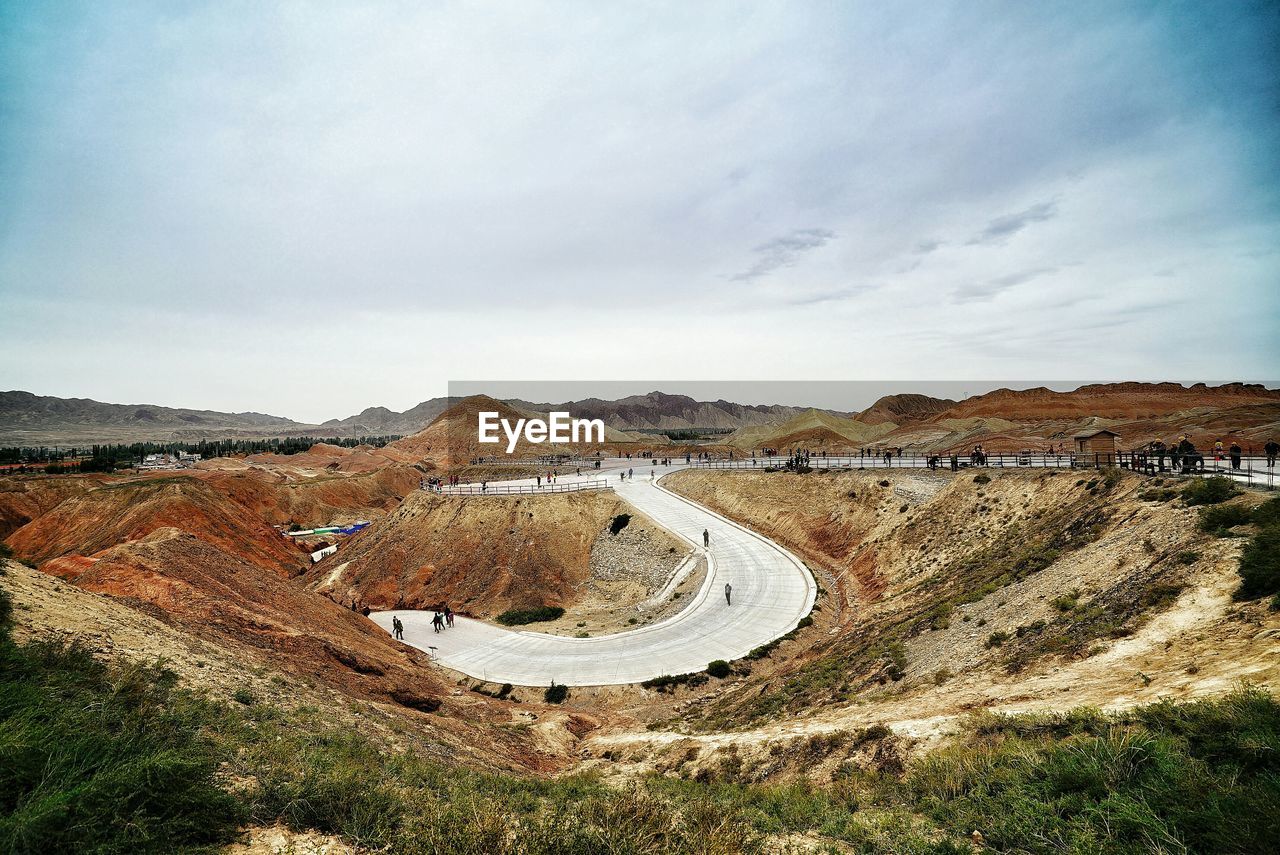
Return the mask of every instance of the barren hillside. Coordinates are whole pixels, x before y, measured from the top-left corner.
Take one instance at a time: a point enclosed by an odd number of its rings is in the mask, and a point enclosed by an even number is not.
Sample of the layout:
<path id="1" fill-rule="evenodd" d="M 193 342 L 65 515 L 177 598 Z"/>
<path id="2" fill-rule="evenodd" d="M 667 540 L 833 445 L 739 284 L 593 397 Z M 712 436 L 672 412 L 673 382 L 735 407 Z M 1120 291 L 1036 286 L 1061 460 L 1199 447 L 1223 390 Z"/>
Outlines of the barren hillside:
<path id="1" fill-rule="evenodd" d="M 339 553 L 316 567 L 306 577 L 311 585 L 342 604 L 356 603 L 373 609 L 426 608 L 446 601 L 456 610 L 489 618 L 511 608 L 589 605 L 594 590 L 604 591 L 609 562 L 621 562 L 634 571 L 654 565 L 647 575 L 662 579 L 684 556 L 687 547 L 609 493 L 469 498 L 419 492 L 410 496 L 394 513 L 362 534 Z M 649 536 L 613 558 L 598 553 L 598 543 L 629 540 L 642 530 Z M 618 603 L 642 600 L 646 591 L 634 589 Z"/>
<path id="2" fill-rule="evenodd" d="M 690 714 L 696 726 L 715 728 L 761 722 L 776 715 L 805 716 L 854 701 L 884 703 L 916 694 L 933 699 L 917 709 L 959 712 L 947 696 L 952 679 L 1013 686 L 993 692 L 993 698 L 1039 692 L 1038 675 L 1107 654 L 1110 669 L 1129 659 L 1135 675 L 1148 645 L 1125 652 L 1124 643 L 1173 607 L 1192 617 L 1160 630 L 1181 653 L 1165 667 L 1223 668 L 1203 681 L 1220 686 L 1224 674 L 1252 673 L 1272 683 L 1280 675 L 1265 654 L 1222 662 L 1206 631 L 1247 644 L 1254 631 L 1237 632 L 1227 593 L 1240 582 L 1234 570 L 1241 541 L 1211 537 L 1197 529 L 1197 510 L 1148 499 L 1144 479 L 1064 472 L 977 474 L 872 473 L 808 474 L 684 471 L 667 478 L 668 485 L 790 546 L 828 578 L 813 630 L 781 648 L 786 665 L 762 660 L 764 679 L 747 678 Z M 1136 692 L 1129 675 L 1110 684 L 1115 697 L 1090 696 L 1088 703 L 1114 703 Z M 1255 606 L 1247 614 L 1275 628 L 1280 617 Z M 975 703 L 975 694 L 966 690 L 964 703 Z"/>

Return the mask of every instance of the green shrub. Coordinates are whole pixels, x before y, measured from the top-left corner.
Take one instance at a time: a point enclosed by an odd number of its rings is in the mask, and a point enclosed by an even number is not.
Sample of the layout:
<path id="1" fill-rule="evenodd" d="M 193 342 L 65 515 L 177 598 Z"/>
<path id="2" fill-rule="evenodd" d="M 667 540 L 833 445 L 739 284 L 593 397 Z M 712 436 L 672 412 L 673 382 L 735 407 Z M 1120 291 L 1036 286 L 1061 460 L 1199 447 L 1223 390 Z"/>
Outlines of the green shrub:
<path id="1" fill-rule="evenodd" d="M 233 694 L 233 699 L 239 703 L 246 706 L 252 705 L 255 701 L 253 694 L 247 689 L 242 687 L 235 690 Z"/>
<path id="2" fill-rule="evenodd" d="M 1280 524 L 1280 496 L 1276 496 L 1255 507 L 1251 514 L 1251 521 L 1260 527 Z"/>
<path id="3" fill-rule="evenodd" d="M 902 642 L 895 640 L 887 644 L 885 648 L 886 672 L 892 681 L 902 680 L 906 674 L 907 660 L 906 649 Z"/>
<path id="4" fill-rule="evenodd" d="M 1054 598 L 1050 603 L 1054 608 L 1060 612 L 1070 612 L 1077 608 L 1080 593 L 1077 589 Z"/>
<path id="5" fill-rule="evenodd" d="M 989 649 L 1001 646 L 1012 637 L 1010 633 L 1006 631 L 996 631 L 989 635 L 985 643 L 985 647 Z"/>
<path id="6" fill-rule="evenodd" d="M 544 691 L 544 699 L 547 703 L 560 704 L 564 702 L 568 697 L 568 686 L 557 684 L 552 681 L 551 685 Z"/>
<path id="7" fill-rule="evenodd" d="M 1176 560 L 1183 565 L 1190 565 L 1195 563 L 1201 558 L 1200 553 L 1193 551 L 1183 551 L 1176 556 Z"/>
<path id="8" fill-rule="evenodd" d="M 1179 494 L 1175 490 L 1166 488 L 1160 489 L 1148 489 L 1138 494 L 1137 498 L 1142 501 L 1163 502 L 1167 502 L 1177 498 Z"/>
<path id="9" fill-rule="evenodd" d="M 1200 509 L 1200 515 L 1199 526 L 1201 530 L 1221 537 L 1229 534 L 1228 530 L 1234 527 L 1251 523 L 1253 514 L 1248 507 L 1236 504 L 1228 505 L 1214 505 Z"/>
<path id="10" fill-rule="evenodd" d="M 1240 492 L 1234 482 L 1224 476 L 1213 476 L 1206 478 L 1195 478 L 1182 490 L 1182 497 L 1187 506 L 1208 505 L 1218 504 L 1231 498 Z"/>
<path id="11" fill-rule="evenodd" d="M 728 677 L 732 671 L 730 664 L 724 660 L 714 660 L 708 664 L 706 671 L 710 676 L 718 679 L 722 679 Z"/>
<path id="12" fill-rule="evenodd" d="M 973 478 L 973 482 L 976 484 L 983 485 L 990 483 L 992 479 L 990 476 L 984 473 L 980 473 Z"/>
<path id="13" fill-rule="evenodd" d="M 565 611 L 562 607 L 542 606 L 530 609 L 521 609 L 509 610 L 501 614 L 496 618 L 497 622 L 508 626 L 523 625 L 531 623 L 553 621 L 558 619 L 564 615 Z"/>
<path id="14" fill-rule="evenodd" d="M 1246 547 L 1241 557 L 1239 571 L 1242 582 L 1236 594 L 1236 599 L 1251 600 L 1280 593 L 1280 525 L 1272 525 L 1263 528 Z"/>
<path id="15" fill-rule="evenodd" d="M 672 693 L 676 687 L 681 686 L 698 687 L 708 682 L 708 677 L 706 673 L 699 672 L 679 675 L 663 675 L 641 682 L 642 688 L 654 689 L 666 693 Z"/>

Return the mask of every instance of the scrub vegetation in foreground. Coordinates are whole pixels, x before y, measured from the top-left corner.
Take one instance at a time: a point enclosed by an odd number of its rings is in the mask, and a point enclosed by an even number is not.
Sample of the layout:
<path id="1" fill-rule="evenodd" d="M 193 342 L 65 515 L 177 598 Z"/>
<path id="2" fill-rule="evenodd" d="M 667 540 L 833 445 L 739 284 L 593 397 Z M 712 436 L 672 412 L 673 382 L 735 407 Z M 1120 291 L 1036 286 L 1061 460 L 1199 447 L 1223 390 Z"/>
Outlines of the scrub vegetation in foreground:
<path id="1" fill-rule="evenodd" d="M 1260 688 L 1242 688 L 1221 699 L 1143 707 L 1115 717 L 1080 709 L 1059 716 L 975 717 L 955 744 L 891 773 L 845 765 L 828 784 L 749 785 L 715 774 L 695 780 L 650 776 L 617 788 L 587 774 L 548 780 L 458 769 L 414 751 L 398 751 L 328 722 L 323 709 L 286 712 L 270 706 L 210 698 L 182 688 L 163 668 L 127 663 L 105 665 L 75 645 L 13 642 L 8 633 L 8 600 L 0 599 L 0 851 L 20 853 L 58 851 L 139 852 L 201 851 L 228 842 L 246 825 L 276 823 L 328 833 L 376 851 L 399 853 L 663 853 L 784 851 L 791 834 L 863 852 L 969 853 L 971 832 L 978 829 L 990 848 L 1031 852 L 1261 852 L 1280 836 L 1280 702 Z"/>

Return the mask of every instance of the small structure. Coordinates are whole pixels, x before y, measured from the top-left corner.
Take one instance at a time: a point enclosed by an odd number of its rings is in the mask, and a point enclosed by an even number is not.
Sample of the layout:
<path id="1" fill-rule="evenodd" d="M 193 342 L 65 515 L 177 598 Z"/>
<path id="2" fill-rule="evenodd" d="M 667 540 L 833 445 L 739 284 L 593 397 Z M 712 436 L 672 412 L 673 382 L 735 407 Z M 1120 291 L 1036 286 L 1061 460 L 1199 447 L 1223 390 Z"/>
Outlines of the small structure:
<path id="1" fill-rule="evenodd" d="M 311 559 L 313 563 L 317 563 L 324 558 L 337 552 L 337 544 L 322 548 L 311 553 Z"/>
<path id="2" fill-rule="evenodd" d="M 1103 428 L 1079 433 L 1073 436 L 1076 454 L 1092 456 L 1095 465 L 1114 465 L 1118 455 L 1117 441 L 1121 435 L 1108 429 Z"/>

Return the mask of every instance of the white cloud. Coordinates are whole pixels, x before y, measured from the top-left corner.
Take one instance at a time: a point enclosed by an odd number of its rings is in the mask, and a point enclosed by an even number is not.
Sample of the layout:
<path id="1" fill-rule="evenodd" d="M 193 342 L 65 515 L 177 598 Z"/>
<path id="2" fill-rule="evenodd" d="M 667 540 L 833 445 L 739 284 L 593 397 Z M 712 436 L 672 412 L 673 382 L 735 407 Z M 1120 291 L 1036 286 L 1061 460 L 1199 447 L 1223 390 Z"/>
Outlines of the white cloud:
<path id="1" fill-rule="evenodd" d="M 0 387 L 162 403 L 217 393 L 220 407 L 328 416 L 435 395 L 450 376 L 611 373 L 654 376 L 657 365 L 686 375 L 875 371 L 1015 373 L 1071 355 L 1084 370 L 1116 305 L 1148 304 L 1143 324 L 1110 330 L 1094 376 L 1276 374 L 1280 212 L 1272 21 L 1249 9 L 1128 10 L 1109 4 L 1060 10 L 966 2 L 928 7 L 734 3 L 658 6 L 383 4 L 338 7 L 114 4 L 68 10 L 28 3 L 0 19 L 3 120 L 0 129 Z M 1233 308 L 1230 323 L 1195 327 L 1181 322 L 1188 302 Z M 322 393 L 286 381 L 315 373 L 336 378 Z"/>

